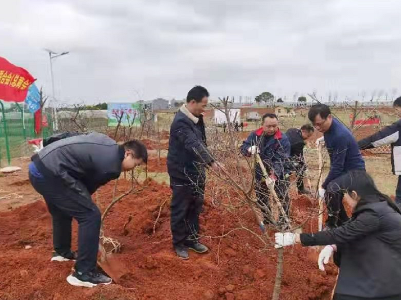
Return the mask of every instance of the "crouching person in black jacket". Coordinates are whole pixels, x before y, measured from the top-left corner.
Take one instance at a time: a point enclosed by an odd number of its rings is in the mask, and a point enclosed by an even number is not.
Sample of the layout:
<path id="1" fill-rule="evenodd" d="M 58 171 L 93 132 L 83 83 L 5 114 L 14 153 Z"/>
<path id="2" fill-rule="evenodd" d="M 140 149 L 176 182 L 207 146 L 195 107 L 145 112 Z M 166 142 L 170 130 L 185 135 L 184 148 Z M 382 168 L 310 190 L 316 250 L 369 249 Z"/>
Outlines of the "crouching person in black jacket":
<path id="1" fill-rule="evenodd" d="M 202 209 L 204 197 L 205 177 L 206 179 L 205 168 L 209 166 L 216 170 L 220 169 L 212 157 L 207 148 L 206 142 L 205 127 L 202 114 L 204 112 L 208 102 L 209 93 L 204 87 L 196 86 L 189 91 L 187 97 L 187 103 L 182 106 L 176 114 L 170 129 L 169 149 L 167 159 L 167 164 L 172 192 L 171 211 L 171 228 L 173 239 L 173 245 L 178 257 L 182 259 L 188 259 L 188 249 L 200 253 L 205 253 L 209 250 L 205 245 L 201 244 L 198 239 L 199 227 L 199 216 Z"/>
<path id="2" fill-rule="evenodd" d="M 390 198 L 378 191 L 371 177 L 365 172 L 361 170 L 354 170 L 342 176 L 340 186 L 345 191 L 344 199 L 353 209 L 352 218 L 340 226 L 334 229 L 311 234 L 276 233 L 276 248 L 300 243 L 304 246 L 327 245 L 319 256 L 319 269 L 324 270 L 323 264 L 328 263 L 330 257 L 336 250 L 335 261 L 340 268 L 334 299 L 339 300 L 377 299 L 384 300 L 392 300 L 401 299 L 401 211 Z"/>
<path id="3" fill-rule="evenodd" d="M 52 143 L 48 144 L 37 154 L 32 157 L 32 161 L 29 167 L 29 178 L 35 190 L 43 196 L 52 217 L 53 229 L 53 238 L 54 252 L 51 261 L 59 261 L 76 260 L 75 272 L 66 278 L 69 283 L 76 286 L 92 287 L 98 284 L 111 284 L 111 279 L 96 270 L 96 266 L 101 222 L 101 214 L 97 206 L 93 203 L 91 196 L 99 187 L 112 180 L 119 178 L 121 172 L 131 170 L 143 163 L 147 162 L 147 149 L 141 142 L 133 140 L 120 145 L 110 138 L 102 134 L 95 133 L 72 136 L 55 137 Z M 71 251 L 71 226 L 73 217 L 78 221 L 78 254 Z"/>

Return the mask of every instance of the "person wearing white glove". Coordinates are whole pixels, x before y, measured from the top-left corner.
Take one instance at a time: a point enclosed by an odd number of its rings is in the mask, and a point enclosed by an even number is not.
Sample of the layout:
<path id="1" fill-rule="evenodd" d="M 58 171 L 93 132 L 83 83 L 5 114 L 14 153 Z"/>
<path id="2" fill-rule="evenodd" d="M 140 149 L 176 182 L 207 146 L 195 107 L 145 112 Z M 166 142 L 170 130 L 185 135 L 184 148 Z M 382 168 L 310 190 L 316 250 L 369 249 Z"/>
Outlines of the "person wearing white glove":
<path id="1" fill-rule="evenodd" d="M 318 263 L 319 270 L 325 271 L 324 265 L 328 263 L 332 255 L 337 252 L 335 263 L 340 267 L 337 284 L 334 291 L 334 300 L 340 300 L 357 299 L 361 300 L 368 299 L 382 300 L 401 299 L 401 210 L 389 197 L 381 193 L 376 187 L 372 178 L 362 170 L 355 170 L 343 175 L 341 181 L 344 185 L 339 187 L 345 191 L 344 200 L 353 210 L 352 219 L 338 227 L 324 231 L 313 233 L 304 233 L 298 234 L 290 232 L 275 232 L 275 249 L 294 245 L 299 243 L 303 246 L 325 246 L 319 254 Z"/>
<path id="2" fill-rule="evenodd" d="M 290 183 L 287 176 L 293 170 L 290 161 L 291 145 L 287 135 L 280 131 L 278 119 L 275 114 L 266 113 L 262 118 L 262 126 L 258 129 L 250 133 L 240 148 L 241 154 L 247 157 L 254 155 L 259 154 L 264 168 L 268 174 L 263 174 L 263 169 L 260 164 L 259 159 L 256 163 L 254 171 L 255 185 L 255 193 L 263 214 L 265 224 L 272 223 L 270 206 L 269 202 L 272 201 L 270 195 L 272 186 L 283 206 L 284 210 L 288 215 L 290 201 L 288 192 Z"/>

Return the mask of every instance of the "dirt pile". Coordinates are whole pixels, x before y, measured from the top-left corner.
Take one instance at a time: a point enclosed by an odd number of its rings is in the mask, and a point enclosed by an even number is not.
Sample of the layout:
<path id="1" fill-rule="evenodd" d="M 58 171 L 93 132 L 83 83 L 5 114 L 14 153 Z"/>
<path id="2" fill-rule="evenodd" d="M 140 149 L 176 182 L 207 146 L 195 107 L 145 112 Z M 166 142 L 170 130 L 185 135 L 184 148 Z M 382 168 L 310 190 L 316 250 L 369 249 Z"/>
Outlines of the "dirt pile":
<path id="1" fill-rule="evenodd" d="M 235 230 L 225 237 L 218 237 L 238 227 L 234 217 L 225 209 L 212 207 L 207 198 L 201 220 L 203 242 L 209 246 L 211 250 L 207 255 L 190 254 L 190 261 L 178 260 L 172 251 L 169 218 L 169 205 L 171 194 L 169 187 L 150 180 L 145 183 L 145 188 L 139 193 L 130 195 L 114 206 L 106 220 L 104 229 L 106 234 L 122 243 L 122 252 L 112 257 L 122 265 L 118 284 L 91 289 L 76 288 L 68 285 L 65 279 L 71 271 L 73 263 L 50 263 L 51 245 L 51 219 L 43 202 L 39 201 L 12 211 L 0 214 L 0 262 L 2 273 L 0 284 L 0 299 L 45 299 L 59 300 L 64 299 L 120 299 L 213 299 L 217 300 L 230 299 L 268 299 L 272 293 L 276 268 L 276 251 L 271 247 L 259 252 L 262 246 L 259 240 L 247 232 L 240 230 Z M 334 285 L 335 275 L 334 267 L 329 267 L 326 275 L 317 269 L 317 251 L 297 246 L 285 251 L 284 274 L 281 299 L 328 299 Z M 97 198 L 100 206 L 103 210 L 111 200 L 114 186 L 112 182 L 99 190 Z M 303 197 L 292 202 L 296 210 L 312 209 L 309 199 Z M 121 193 L 129 189 L 129 182 L 120 180 L 117 190 Z M 244 216 L 251 227 L 254 222 L 253 215 Z M 28 250 L 24 249 L 27 244 L 33 247 Z M 124 227 L 130 216 L 132 220 Z M 258 226 L 251 228 L 256 231 Z"/>

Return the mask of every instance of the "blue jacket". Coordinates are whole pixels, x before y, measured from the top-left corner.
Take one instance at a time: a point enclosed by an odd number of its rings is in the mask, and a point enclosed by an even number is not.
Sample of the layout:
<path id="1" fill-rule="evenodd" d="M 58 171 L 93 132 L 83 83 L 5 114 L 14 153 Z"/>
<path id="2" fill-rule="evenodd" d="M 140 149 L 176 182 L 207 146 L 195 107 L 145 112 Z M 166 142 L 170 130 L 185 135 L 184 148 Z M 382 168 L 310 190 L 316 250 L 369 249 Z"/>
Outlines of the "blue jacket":
<path id="1" fill-rule="evenodd" d="M 334 117 L 332 124 L 329 130 L 324 135 L 324 139 L 329 155 L 331 164 L 329 173 L 322 186 L 325 190 L 329 183 L 333 180 L 349 171 L 358 169 L 365 170 L 365 163 L 363 159 L 357 143 L 350 130 L 337 120 Z"/>
<path id="2" fill-rule="evenodd" d="M 268 172 L 273 170 L 278 179 L 282 179 L 291 172 L 291 164 L 289 159 L 291 150 L 291 146 L 289 140 L 285 134 L 283 134 L 279 129 L 274 136 L 269 136 L 265 135 L 262 128 L 261 128 L 251 133 L 241 147 L 241 153 L 246 156 L 251 156 L 248 151 L 249 147 L 256 145 L 260 150 L 260 156 Z M 259 182 L 263 176 L 262 172 L 258 164 L 255 167 L 255 177 Z"/>
<path id="3" fill-rule="evenodd" d="M 214 160 L 207 148 L 206 141 L 205 128 L 202 116 L 198 117 L 193 116 L 183 105 L 176 114 L 170 129 L 169 148 L 167 158 L 167 166 L 170 177 L 185 182 L 195 182 L 202 183 L 205 179 L 205 166 L 210 165 Z"/>

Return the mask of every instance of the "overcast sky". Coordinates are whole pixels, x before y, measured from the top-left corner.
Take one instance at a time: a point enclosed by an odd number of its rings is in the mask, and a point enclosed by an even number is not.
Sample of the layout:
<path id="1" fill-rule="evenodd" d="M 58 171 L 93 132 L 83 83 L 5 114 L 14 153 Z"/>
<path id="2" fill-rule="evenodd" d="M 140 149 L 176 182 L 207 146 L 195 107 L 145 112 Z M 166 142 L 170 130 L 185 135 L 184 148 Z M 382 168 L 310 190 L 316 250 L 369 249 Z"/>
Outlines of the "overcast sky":
<path id="1" fill-rule="evenodd" d="M 384 90 L 391 97 L 401 91 L 401 31 L 398 26 L 401 1 L 393 0 L 318 0 L 314 1 L 258 0 L 166 0 L 162 1 L 106 0 L 15 0 L 11 1 L 1 0 L 0 11 L 0 55 L 15 64 L 25 68 L 36 78 L 38 86 L 43 86 L 47 93 L 51 93 L 49 62 L 45 47 L 57 52 L 70 51 L 69 55 L 54 59 L 56 95 L 60 102 L 131 102 L 139 98 L 150 99 L 158 97 L 182 99 L 192 86 L 200 84 L 208 88 L 212 98 L 226 95 L 235 96 L 255 96 L 266 90 L 292 101 L 294 93 L 303 94 L 315 91 L 322 97 L 337 92 L 340 99 L 346 96 L 356 97 L 364 92 L 368 98 L 374 90 Z"/>

